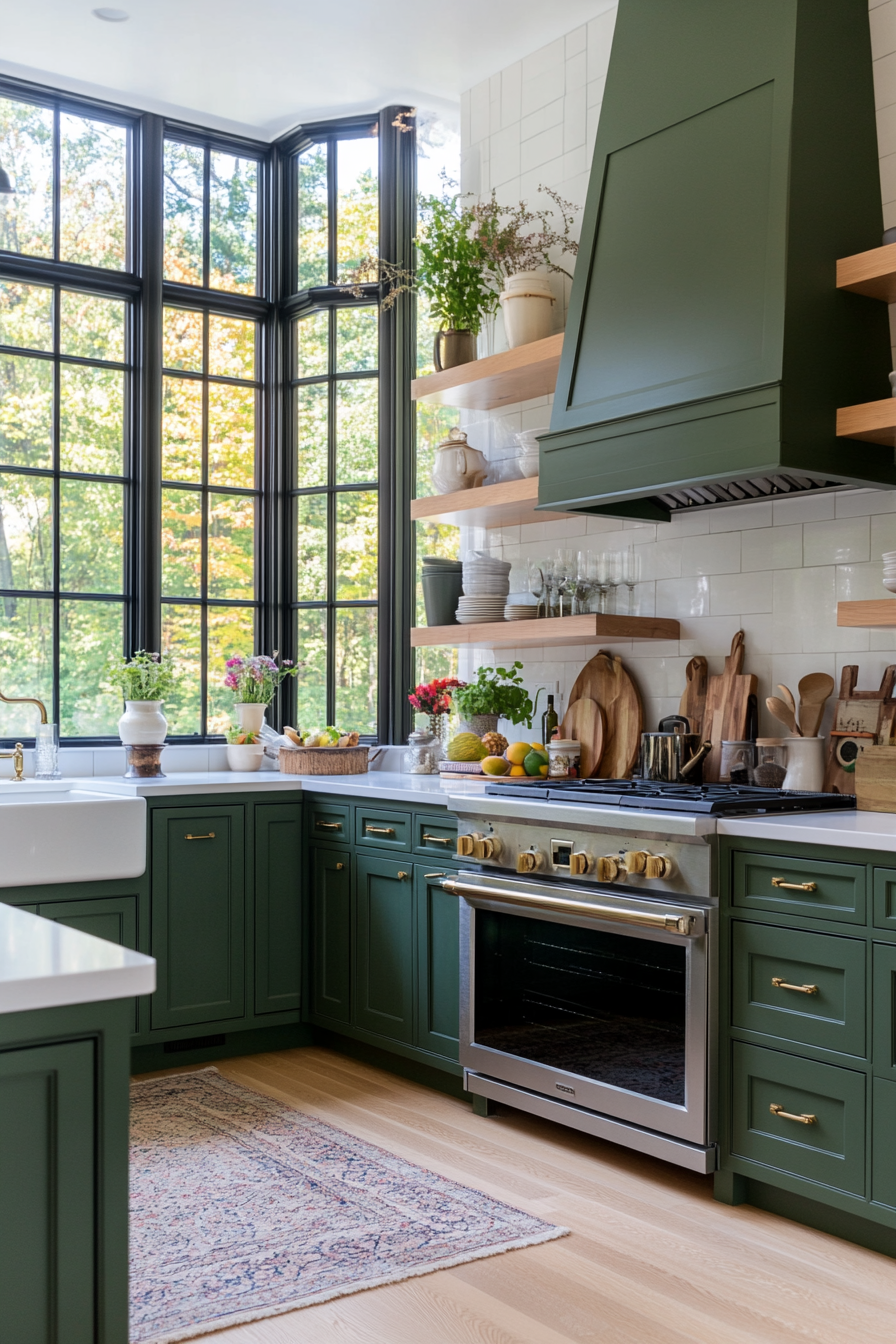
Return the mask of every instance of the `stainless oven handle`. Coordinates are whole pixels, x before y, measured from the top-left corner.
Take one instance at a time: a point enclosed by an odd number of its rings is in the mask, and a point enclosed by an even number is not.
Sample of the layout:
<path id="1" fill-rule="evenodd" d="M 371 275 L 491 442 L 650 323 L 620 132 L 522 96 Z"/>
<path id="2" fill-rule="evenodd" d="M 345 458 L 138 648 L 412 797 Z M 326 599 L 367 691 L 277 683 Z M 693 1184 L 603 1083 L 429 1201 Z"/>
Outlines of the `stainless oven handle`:
<path id="1" fill-rule="evenodd" d="M 696 916 L 665 913 L 652 913 L 631 908 L 610 907 L 560 898 L 532 894 L 516 890 L 496 889 L 447 878 L 440 885 L 449 894 L 525 906 L 531 908 L 574 914 L 583 918 L 616 922 L 658 929 L 687 936 L 695 932 Z"/>

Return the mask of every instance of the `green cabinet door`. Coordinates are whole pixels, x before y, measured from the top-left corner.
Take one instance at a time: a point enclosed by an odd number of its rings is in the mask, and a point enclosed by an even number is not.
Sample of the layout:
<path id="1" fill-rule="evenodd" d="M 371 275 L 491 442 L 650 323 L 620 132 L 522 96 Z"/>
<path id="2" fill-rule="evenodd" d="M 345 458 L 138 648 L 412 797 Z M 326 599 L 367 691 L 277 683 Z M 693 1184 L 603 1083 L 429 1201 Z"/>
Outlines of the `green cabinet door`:
<path id="1" fill-rule="evenodd" d="M 896 870 L 876 867 L 873 871 L 873 921 L 875 928 L 896 932 Z"/>
<path id="2" fill-rule="evenodd" d="M 64 901 L 42 902 L 33 909 L 39 915 L 133 950 L 137 950 L 137 896 L 121 896 L 115 897 L 92 898 L 82 901 Z M 139 1006 L 135 999 L 134 1008 L 133 1029 L 135 1033 L 139 1031 Z"/>
<path id="3" fill-rule="evenodd" d="M 255 813 L 255 1012 L 260 1014 L 300 1008 L 301 983 L 301 905 L 302 811 L 300 803 L 257 804 Z"/>
<path id="4" fill-rule="evenodd" d="M 896 1079 L 896 946 L 889 944 L 874 943 L 872 951 L 872 1004 L 873 1070 L 876 1075 Z"/>
<path id="5" fill-rule="evenodd" d="M 859 924 L 865 924 L 866 867 L 862 865 L 786 856 L 736 852 L 733 856 L 733 902 L 735 906 L 775 912 L 800 918 L 819 919 Z"/>
<path id="6" fill-rule="evenodd" d="M 425 865 L 415 865 L 417 949 L 417 1024 L 415 1044 L 457 1063 L 459 1042 L 459 899 L 442 890 L 439 878 L 455 870 L 436 871 Z"/>
<path id="7" fill-rule="evenodd" d="M 875 1077 L 872 1081 L 872 1201 L 896 1210 L 896 1081 Z"/>
<path id="8" fill-rule="evenodd" d="M 409 1045 L 414 1041 L 414 976 L 415 953 L 414 924 L 414 886 L 412 865 L 405 860 L 357 856 L 356 861 L 356 943 L 353 1022 L 356 1026 Z"/>
<path id="9" fill-rule="evenodd" d="M 245 1001 L 244 808 L 237 805 L 205 808 L 154 809 L 152 820 L 151 950 L 158 963 L 158 988 L 152 1000 L 151 1023 L 153 1029 L 196 1025 L 242 1018 Z"/>
<path id="10" fill-rule="evenodd" d="M 97 1344 L 96 1323 L 101 1311 L 96 1287 L 98 1226 L 95 1204 L 95 1157 L 97 1142 L 95 1042 L 83 1040 L 0 1052 L 0 1338 L 12 1344 Z M 116 1334 L 114 1341 L 103 1332 L 103 1344 L 124 1344 L 124 1337 Z"/>
<path id="11" fill-rule="evenodd" d="M 344 1023 L 351 1021 L 351 862 L 349 852 L 315 847 L 311 855 L 311 1007 L 313 1015 Z"/>

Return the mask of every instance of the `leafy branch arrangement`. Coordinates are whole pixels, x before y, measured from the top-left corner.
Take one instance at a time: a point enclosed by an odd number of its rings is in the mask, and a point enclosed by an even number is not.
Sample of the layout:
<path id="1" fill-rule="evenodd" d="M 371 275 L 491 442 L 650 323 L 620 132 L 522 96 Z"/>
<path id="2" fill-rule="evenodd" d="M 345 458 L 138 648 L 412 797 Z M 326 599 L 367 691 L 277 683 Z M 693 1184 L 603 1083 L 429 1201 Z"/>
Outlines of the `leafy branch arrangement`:
<path id="1" fill-rule="evenodd" d="M 175 689 L 178 678 L 169 655 L 139 651 L 131 659 L 121 658 L 114 661 L 109 667 L 109 681 L 121 689 L 125 701 L 162 701 Z"/>
<path id="2" fill-rule="evenodd" d="M 515 725 L 523 723 L 530 729 L 537 706 L 538 694 L 534 705 L 523 685 L 520 673 L 523 667 L 522 662 L 516 661 L 509 670 L 501 667 L 492 668 L 480 666 L 475 680 L 454 690 L 453 697 L 453 706 L 465 720 L 478 715 L 496 714 Z"/>

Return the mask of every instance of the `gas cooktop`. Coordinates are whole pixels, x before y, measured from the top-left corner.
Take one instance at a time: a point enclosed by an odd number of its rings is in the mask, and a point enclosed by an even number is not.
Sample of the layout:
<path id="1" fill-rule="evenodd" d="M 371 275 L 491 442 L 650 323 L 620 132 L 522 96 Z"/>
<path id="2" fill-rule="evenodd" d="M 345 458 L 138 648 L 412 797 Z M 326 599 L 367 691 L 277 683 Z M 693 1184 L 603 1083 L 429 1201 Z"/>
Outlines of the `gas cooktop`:
<path id="1" fill-rule="evenodd" d="M 529 800 L 537 797 L 548 801 L 627 808 L 655 812 L 659 811 L 726 816 L 773 813 L 855 809 L 855 795 L 790 791 L 721 783 L 698 785 L 666 783 L 647 780 L 567 779 L 525 781 L 515 780 L 494 780 L 486 786 L 485 794 Z"/>

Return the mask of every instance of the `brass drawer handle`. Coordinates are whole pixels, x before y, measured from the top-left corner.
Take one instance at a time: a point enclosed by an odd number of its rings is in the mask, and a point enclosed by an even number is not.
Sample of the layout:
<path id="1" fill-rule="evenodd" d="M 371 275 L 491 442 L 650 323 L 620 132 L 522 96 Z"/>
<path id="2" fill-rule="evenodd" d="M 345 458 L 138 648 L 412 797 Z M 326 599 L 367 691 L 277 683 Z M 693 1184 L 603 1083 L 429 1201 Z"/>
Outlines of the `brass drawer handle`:
<path id="1" fill-rule="evenodd" d="M 343 862 L 337 862 L 335 866 L 336 871 L 342 871 L 345 866 Z"/>
<path id="2" fill-rule="evenodd" d="M 396 877 L 400 880 L 406 880 L 409 876 L 409 872 L 399 870 Z"/>
<path id="3" fill-rule="evenodd" d="M 815 892 L 817 889 L 817 883 L 813 881 L 805 883 L 791 883 L 779 877 L 773 877 L 771 880 L 771 885 L 776 888 L 788 890 L 808 892 Z"/>
<path id="4" fill-rule="evenodd" d="M 389 836 L 395 836 L 395 828 L 385 828 L 372 826 L 365 824 L 365 833 L 370 834 L 377 834 Z"/>
<path id="5" fill-rule="evenodd" d="M 449 838 L 439 837 L 425 833 L 422 836 L 423 841 L 445 845 L 450 845 L 453 839 Z"/>
<path id="6" fill-rule="evenodd" d="M 214 839 L 216 834 L 213 831 L 205 835 L 200 835 L 186 834 L 184 838 L 188 841 Z"/>
<path id="7" fill-rule="evenodd" d="M 773 987 L 789 990 L 802 993 L 809 995 L 813 995 L 819 993 L 818 986 L 814 984 L 800 985 L 791 984 L 787 982 L 781 977 L 772 977 L 771 983 Z"/>
<path id="8" fill-rule="evenodd" d="M 809 1125 L 818 1123 L 816 1114 L 804 1114 L 798 1115 L 786 1112 L 779 1104 L 771 1103 L 769 1109 L 770 1113 L 774 1116 L 806 1125 Z"/>
<path id="9" fill-rule="evenodd" d="M 429 880 L 446 877 L 444 873 L 426 873 L 424 876 L 426 880 Z"/>
<path id="10" fill-rule="evenodd" d="M 317 821 L 315 823 L 316 828 L 323 829 L 335 829 L 342 830 L 342 823 Z"/>

